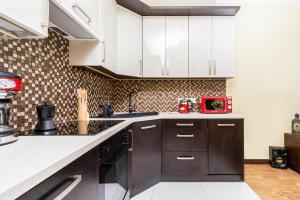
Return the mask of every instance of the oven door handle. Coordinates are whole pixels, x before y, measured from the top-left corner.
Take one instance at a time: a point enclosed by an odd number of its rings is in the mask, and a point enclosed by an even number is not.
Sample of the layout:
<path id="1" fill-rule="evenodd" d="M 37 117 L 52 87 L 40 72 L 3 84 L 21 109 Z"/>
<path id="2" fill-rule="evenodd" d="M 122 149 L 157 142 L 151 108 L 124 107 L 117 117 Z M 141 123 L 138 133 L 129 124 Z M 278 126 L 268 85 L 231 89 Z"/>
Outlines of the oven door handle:
<path id="1" fill-rule="evenodd" d="M 129 135 L 130 133 L 131 141 L 129 142 L 130 144 L 130 148 L 128 148 L 128 151 L 131 152 L 133 151 L 133 130 L 131 129 L 129 130 L 128 131 Z"/>

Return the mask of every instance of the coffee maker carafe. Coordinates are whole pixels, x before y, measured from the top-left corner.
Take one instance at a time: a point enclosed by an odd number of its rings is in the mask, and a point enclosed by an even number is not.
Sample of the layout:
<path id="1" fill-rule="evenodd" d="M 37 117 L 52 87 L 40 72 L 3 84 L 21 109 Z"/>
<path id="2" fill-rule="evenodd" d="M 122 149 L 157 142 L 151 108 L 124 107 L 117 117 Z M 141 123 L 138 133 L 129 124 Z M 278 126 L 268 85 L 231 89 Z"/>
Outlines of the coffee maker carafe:
<path id="1" fill-rule="evenodd" d="M 0 145 L 11 143 L 17 140 L 18 138 L 18 132 L 10 123 L 10 114 L 12 102 L 13 97 L 16 95 L 16 92 L 21 90 L 22 86 L 22 81 L 21 77 L 15 74 L 10 73 L 6 72 L 0 72 Z"/>

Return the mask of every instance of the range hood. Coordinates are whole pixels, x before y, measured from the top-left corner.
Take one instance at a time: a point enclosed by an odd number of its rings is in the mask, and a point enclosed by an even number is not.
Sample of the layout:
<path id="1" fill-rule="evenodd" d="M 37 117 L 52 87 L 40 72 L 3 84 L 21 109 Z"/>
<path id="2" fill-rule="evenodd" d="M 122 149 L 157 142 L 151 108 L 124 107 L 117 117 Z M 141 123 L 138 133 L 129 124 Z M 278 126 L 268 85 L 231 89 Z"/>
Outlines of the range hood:
<path id="1" fill-rule="evenodd" d="M 5 38 L 9 39 L 13 39 L 28 38 L 37 37 L 37 35 L 36 34 L 25 29 L 5 19 L 1 17 L 0 18 L 0 39 Z"/>
<path id="2" fill-rule="evenodd" d="M 83 10 L 80 9 L 77 4 L 73 4 L 73 8 L 76 8 L 80 10 L 86 19 L 83 19 L 83 17 L 76 14 L 74 10 L 69 6 L 61 0 L 50 0 L 49 3 L 49 28 L 50 28 L 60 34 L 66 38 L 70 40 L 95 40 L 100 41 L 100 37 L 97 34 L 88 24 L 91 20 L 88 15 L 85 14 Z"/>

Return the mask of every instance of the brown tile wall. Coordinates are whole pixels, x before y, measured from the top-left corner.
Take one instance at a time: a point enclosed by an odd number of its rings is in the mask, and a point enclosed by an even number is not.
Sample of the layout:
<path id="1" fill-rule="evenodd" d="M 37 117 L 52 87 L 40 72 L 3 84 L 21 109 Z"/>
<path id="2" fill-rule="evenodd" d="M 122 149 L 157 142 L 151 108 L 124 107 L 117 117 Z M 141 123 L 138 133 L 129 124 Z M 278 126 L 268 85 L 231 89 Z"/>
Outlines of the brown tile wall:
<path id="1" fill-rule="evenodd" d="M 35 105 L 39 104 L 44 101 L 51 101 L 56 107 L 56 121 L 61 122 L 72 120 L 77 118 L 77 99 L 75 91 L 79 88 L 84 88 L 88 90 L 89 109 L 90 115 L 96 115 L 99 111 L 99 105 L 109 102 L 112 94 L 112 83 L 111 79 L 105 77 L 91 72 L 74 67 L 68 66 L 68 41 L 55 33 L 50 32 L 50 36 L 46 39 L 36 40 L 0 40 L 0 70 L 15 73 L 23 77 L 23 90 L 18 94 L 13 102 L 12 117 L 12 122 L 14 126 L 21 130 L 33 128 L 36 122 L 36 116 Z"/>
<path id="2" fill-rule="evenodd" d="M 76 89 L 80 88 L 84 88 L 88 90 L 89 111 L 90 115 L 97 115 L 100 110 L 99 105 L 111 102 L 116 112 L 123 112 L 127 110 L 127 96 L 130 91 L 136 92 L 133 103 L 137 104 L 137 111 L 177 111 L 177 97 L 199 97 L 203 95 L 225 95 L 226 91 L 226 80 L 129 80 L 117 81 L 89 71 L 74 67 L 68 66 L 68 41 L 55 33 L 50 31 L 50 35 L 47 39 L 35 40 L 0 40 L 0 70 L 15 73 L 23 77 L 23 89 L 15 98 L 13 102 L 12 117 L 12 122 L 17 129 L 22 130 L 34 128 L 36 121 L 36 116 L 35 105 L 39 104 L 44 101 L 51 101 L 56 107 L 56 114 L 55 121 L 62 122 L 72 120 L 77 118 L 77 104 Z"/>
<path id="3" fill-rule="evenodd" d="M 206 95 L 226 95 L 226 80 L 127 80 L 125 81 L 114 81 L 114 93 L 113 98 L 112 96 L 115 111 L 122 112 L 127 111 L 128 105 L 128 99 L 127 97 L 129 92 L 134 91 L 136 94 L 133 99 L 133 102 L 136 106 L 137 111 L 141 112 L 146 111 L 157 111 L 168 112 L 173 111 L 173 112 L 178 110 L 178 98 L 183 97 L 187 98 L 188 97 L 200 97 Z"/>

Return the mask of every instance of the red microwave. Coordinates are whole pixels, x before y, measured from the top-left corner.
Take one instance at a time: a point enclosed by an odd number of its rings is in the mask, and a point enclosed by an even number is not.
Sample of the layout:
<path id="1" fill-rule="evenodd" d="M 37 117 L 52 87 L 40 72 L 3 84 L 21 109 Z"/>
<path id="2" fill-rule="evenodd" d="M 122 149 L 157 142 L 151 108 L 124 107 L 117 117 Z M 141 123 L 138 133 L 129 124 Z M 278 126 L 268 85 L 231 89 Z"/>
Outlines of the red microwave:
<path id="1" fill-rule="evenodd" d="M 209 114 L 217 114 L 232 113 L 232 97 L 220 96 L 203 96 L 201 102 L 201 108 L 200 112 L 202 113 Z"/>

